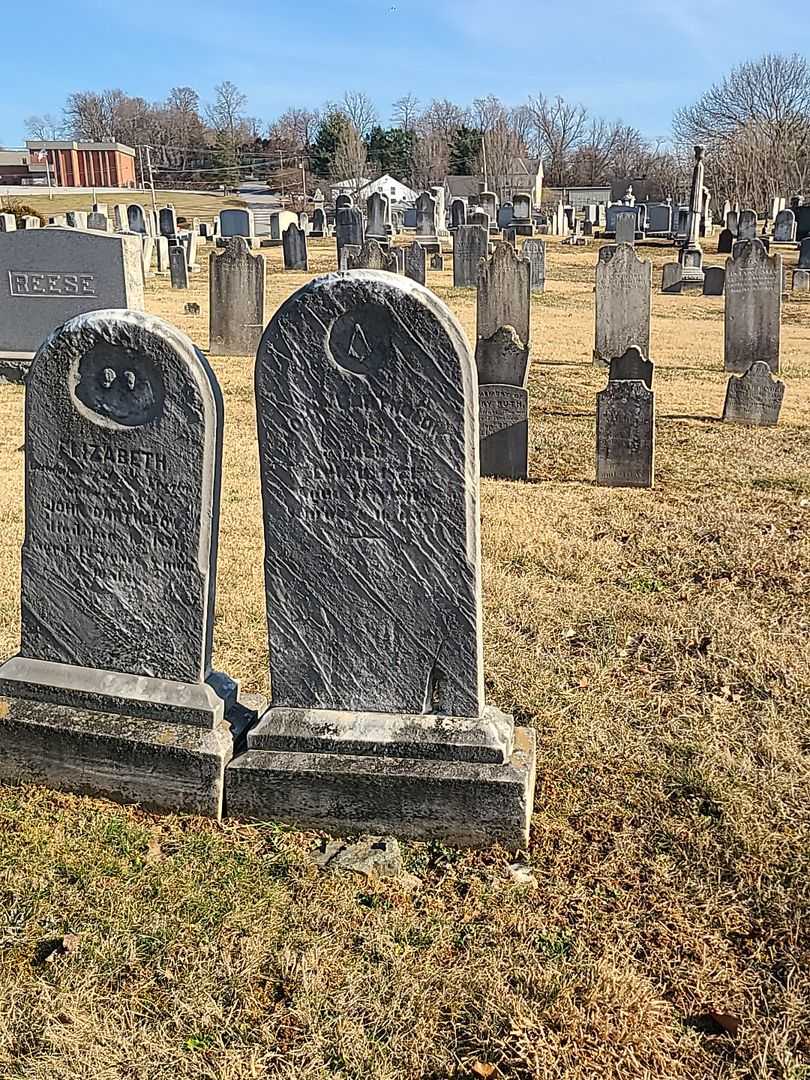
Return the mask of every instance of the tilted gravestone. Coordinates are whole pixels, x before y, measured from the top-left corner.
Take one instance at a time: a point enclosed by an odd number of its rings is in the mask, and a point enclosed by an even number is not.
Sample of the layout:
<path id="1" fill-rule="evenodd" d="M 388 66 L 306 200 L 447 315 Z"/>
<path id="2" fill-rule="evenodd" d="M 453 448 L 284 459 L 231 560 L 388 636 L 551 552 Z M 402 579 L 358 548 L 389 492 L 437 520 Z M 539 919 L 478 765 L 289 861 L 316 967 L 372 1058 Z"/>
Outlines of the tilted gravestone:
<path id="1" fill-rule="evenodd" d="M 249 736 L 247 752 L 229 766 L 227 783 L 229 811 L 243 817 L 286 820 L 339 831 L 380 831 L 460 843 L 525 842 L 531 801 L 533 748 L 530 732 L 513 728 L 512 719 L 483 704 L 476 389 L 474 363 L 458 322 L 435 296 L 407 279 L 370 271 L 312 281 L 285 303 L 266 329 L 257 358 L 256 387 L 265 538 L 265 574 L 273 704 Z"/>
<path id="2" fill-rule="evenodd" d="M 786 385 L 780 380 L 773 378 L 769 365 L 762 360 L 752 364 L 745 374 L 738 376 L 732 375 L 728 382 L 723 414 L 723 421 L 760 426 L 775 426 L 778 422 Z"/>
<path id="3" fill-rule="evenodd" d="M 756 238 L 757 232 L 757 216 L 754 210 L 747 209 L 741 211 L 738 220 L 737 233 L 736 240 L 741 241 L 752 240 Z"/>
<path id="4" fill-rule="evenodd" d="M 646 383 L 640 380 L 616 381 L 610 380 L 606 389 L 597 394 L 596 473 L 597 485 L 619 487 L 652 487 L 654 483 L 654 459 L 655 425 L 654 393 Z"/>
<path id="5" fill-rule="evenodd" d="M 375 270 L 393 273 L 398 273 L 397 259 L 395 254 L 384 249 L 377 240 L 367 238 L 362 247 L 348 256 L 346 270 Z"/>
<path id="6" fill-rule="evenodd" d="M 730 229 L 726 228 L 719 233 L 717 250 L 718 254 L 731 254 L 734 242 L 734 235 Z"/>
<path id="7" fill-rule="evenodd" d="M 531 267 L 529 261 L 516 253 L 509 243 L 498 242 L 492 256 L 480 264 L 477 299 L 477 335 L 476 358 L 488 339 L 503 327 L 512 327 L 523 345 L 527 359 L 529 352 L 531 296 Z"/>
<path id="8" fill-rule="evenodd" d="M 188 268 L 186 250 L 184 246 L 180 244 L 169 245 L 169 267 L 171 287 L 174 289 L 184 289 L 188 288 Z"/>
<path id="9" fill-rule="evenodd" d="M 649 389 L 653 390 L 654 366 L 653 362 L 645 358 L 637 347 L 630 347 L 621 356 L 610 359 L 609 381 L 643 381 Z"/>
<path id="10" fill-rule="evenodd" d="M 349 206 L 336 208 L 335 227 L 335 232 L 337 263 L 339 268 L 343 268 L 342 257 L 343 249 L 348 246 L 360 248 L 364 241 L 364 228 L 362 216 L 358 209 Z"/>
<path id="11" fill-rule="evenodd" d="M 284 231 L 282 236 L 283 256 L 284 269 L 290 271 L 308 271 L 308 258 L 306 234 L 303 228 L 291 223 Z"/>
<path id="12" fill-rule="evenodd" d="M 530 239 L 525 241 L 521 252 L 524 258 L 528 259 L 531 267 L 531 283 L 532 292 L 544 292 L 545 284 L 545 268 L 546 254 L 544 241 L 539 239 Z"/>
<path id="13" fill-rule="evenodd" d="M 420 243 L 416 242 L 406 248 L 404 270 L 405 276 L 418 283 L 424 285 L 426 281 L 426 252 L 424 247 Z"/>
<path id="14" fill-rule="evenodd" d="M 758 239 L 740 243 L 738 255 L 726 261 L 725 289 L 725 370 L 740 373 L 747 371 L 753 362 L 762 360 L 767 362 L 774 373 L 779 373 L 782 293 L 782 260 L 780 255 L 769 256 L 763 244 Z"/>
<path id="15" fill-rule="evenodd" d="M 220 255 L 212 251 L 209 257 L 209 350 L 211 355 L 254 355 L 264 329 L 265 271 L 264 257 L 260 254 L 252 255 L 245 237 L 231 237 Z"/>
<path id="16" fill-rule="evenodd" d="M 8 360 L 16 367 L 27 364 L 47 336 L 65 321 L 81 313 L 104 308 L 125 308 L 143 310 L 144 301 L 140 238 L 133 235 L 117 235 L 55 227 L 0 235 L 0 374 L 4 373 L 1 361 Z"/>
<path id="17" fill-rule="evenodd" d="M 455 228 L 453 235 L 453 284 L 455 288 L 477 288 L 480 261 L 487 257 L 489 240 L 488 230 L 478 225 L 462 225 Z"/>
<path id="18" fill-rule="evenodd" d="M 704 271 L 704 277 L 703 294 L 709 296 L 722 296 L 725 288 L 725 269 L 722 267 L 706 267 Z"/>
<path id="19" fill-rule="evenodd" d="M 234 751 L 230 724 L 251 719 L 237 703 L 237 684 L 211 668 L 223 412 L 220 390 L 205 359 L 182 333 L 153 317 L 129 311 L 99 311 L 71 319 L 47 340 L 32 363 L 26 386 L 26 526 L 22 552 L 21 637 L 20 654 L 0 666 L 0 773 L 4 779 L 32 778 L 82 792 L 218 816 L 222 811 L 224 766 Z"/>
<path id="20" fill-rule="evenodd" d="M 600 249 L 596 271 L 595 336 L 594 363 L 607 365 L 613 357 L 622 355 L 629 346 L 636 346 L 647 356 L 650 351 L 651 298 L 652 286 L 652 263 L 637 257 L 633 248 L 630 244 L 606 245 Z"/>

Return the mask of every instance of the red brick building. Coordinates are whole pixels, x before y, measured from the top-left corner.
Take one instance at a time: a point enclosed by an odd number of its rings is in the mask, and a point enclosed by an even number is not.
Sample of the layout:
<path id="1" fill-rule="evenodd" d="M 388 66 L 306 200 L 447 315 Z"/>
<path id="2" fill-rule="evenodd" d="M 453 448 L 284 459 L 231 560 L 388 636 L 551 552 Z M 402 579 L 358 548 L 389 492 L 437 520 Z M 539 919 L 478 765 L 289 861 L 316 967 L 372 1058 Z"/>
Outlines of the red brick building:
<path id="1" fill-rule="evenodd" d="M 136 187 L 135 152 L 132 148 L 116 142 L 84 142 L 27 140 L 28 164 L 31 179 L 46 180 L 49 167 L 51 183 L 55 186 L 66 187 Z"/>

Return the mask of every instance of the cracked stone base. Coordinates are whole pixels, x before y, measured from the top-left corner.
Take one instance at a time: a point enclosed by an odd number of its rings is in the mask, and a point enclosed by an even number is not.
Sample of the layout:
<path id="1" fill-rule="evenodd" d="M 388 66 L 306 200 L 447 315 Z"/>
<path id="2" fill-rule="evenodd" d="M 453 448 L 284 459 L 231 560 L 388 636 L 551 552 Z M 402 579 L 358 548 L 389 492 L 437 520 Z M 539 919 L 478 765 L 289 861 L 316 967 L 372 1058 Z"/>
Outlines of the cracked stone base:
<path id="1" fill-rule="evenodd" d="M 380 756 L 374 753 L 318 752 L 253 749 L 254 733 L 250 733 L 248 750 L 231 761 L 226 770 L 226 815 L 250 820 L 273 820 L 340 834 L 373 832 L 420 840 L 437 839 L 454 845 L 479 847 L 499 842 L 514 850 L 526 847 L 534 795 L 536 750 L 534 731 L 516 727 L 506 760 L 498 762 L 459 759 L 457 755 L 442 758 Z M 268 713 L 256 729 L 264 727 Z"/>
<path id="2" fill-rule="evenodd" d="M 207 730 L 199 726 L 81 710 L 46 702 L 0 697 L 0 781 L 7 783 L 40 783 L 47 787 L 124 802 L 134 802 L 150 809 L 185 812 L 218 818 L 222 816 L 225 770 L 250 723 L 255 721 L 256 711 L 238 703 L 229 708 L 226 720 Z"/>

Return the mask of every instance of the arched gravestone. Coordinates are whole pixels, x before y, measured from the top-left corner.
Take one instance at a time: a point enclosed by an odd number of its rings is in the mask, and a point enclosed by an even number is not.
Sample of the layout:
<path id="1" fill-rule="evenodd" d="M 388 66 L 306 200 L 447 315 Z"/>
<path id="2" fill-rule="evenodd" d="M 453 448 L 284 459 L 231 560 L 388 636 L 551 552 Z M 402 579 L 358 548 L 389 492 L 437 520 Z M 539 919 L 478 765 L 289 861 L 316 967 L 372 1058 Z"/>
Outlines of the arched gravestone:
<path id="1" fill-rule="evenodd" d="M 224 765 L 233 752 L 228 713 L 236 704 L 236 684 L 211 669 L 223 413 L 220 390 L 206 361 L 185 336 L 154 317 L 119 309 L 79 315 L 55 331 L 36 354 L 26 385 L 26 521 L 22 557 L 20 654 L 0 667 L 0 690 L 11 703 L 0 732 L 15 767 L 63 786 L 217 816 L 221 813 Z"/>
<path id="2" fill-rule="evenodd" d="M 477 288 L 479 269 L 481 260 L 487 258 L 489 241 L 488 230 L 480 226 L 462 224 L 456 227 L 453 236 L 453 288 Z"/>
<path id="3" fill-rule="evenodd" d="M 511 718 L 483 705 L 476 381 L 470 350 L 455 318 L 434 295 L 415 283 L 377 271 L 357 271 L 316 279 L 287 300 L 266 329 L 257 357 L 256 392 L 265 538 L 265 575 L 273 703 L 248 741 L 248 751 L 229 768 L 228 805 L 235 814 L 317 823 L 322 827 L 382 829 L 416 836 L 443 836 L 461 843 L 526 836 L 533 780 L 531 735 L 514 729 Z"/>
<path id="4" fill-rule="evenodd" d="M 252 255 L 247 239 L 242 237 L 230 237 L 221 254 L 211 253 L 209 257 L 209 351 L 211 355 L 253 356 L 264 329 L 265 263 L 262 254 Z"/>
<path id="5" fill-rule="evenodd" d="M 291 270 L 306 271 L 308 267 L 308 259 L 306 231 L 292 222 L 284 231 L 282 237 L 284 270 Z"/>
<path id="6" fill-rule="evenodd" d="M 758 239 L 738 243 L 735 255 L 726 261 L 725 296 L 724 366 L 726 371 L 744 373 L 757 361 L 766 361 L 774 373 L 779 373 L 783 276 L 781 255 L 769 256 L 764 244 Z"/>
<path id="7" fill-rule="evenodd" d="M 650 345 L 652 266 L 651 261 L 638 259 L 631 244 L 604 245 L 600 250 L 596 269 L 594 362 L 606 366 L 612 358 L 620 356 L 631 346 L 636 346 L 645 355 L 649 355 Z"/>

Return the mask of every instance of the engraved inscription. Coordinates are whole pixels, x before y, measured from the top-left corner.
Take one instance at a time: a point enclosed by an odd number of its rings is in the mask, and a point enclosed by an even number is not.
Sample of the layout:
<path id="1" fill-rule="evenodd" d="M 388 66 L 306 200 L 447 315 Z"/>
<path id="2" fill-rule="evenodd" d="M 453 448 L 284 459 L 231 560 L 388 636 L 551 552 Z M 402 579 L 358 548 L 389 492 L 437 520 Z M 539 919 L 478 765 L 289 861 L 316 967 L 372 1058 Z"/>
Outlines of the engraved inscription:
<path id="1" fill-rule="evenodd" d="M 90 273 L 70 273 L 46 271 L 22 271 L 8 270 L 10 296 L 24 298 L 42 298 L 91 297 L 98 295 L 95 275 Z"/>

